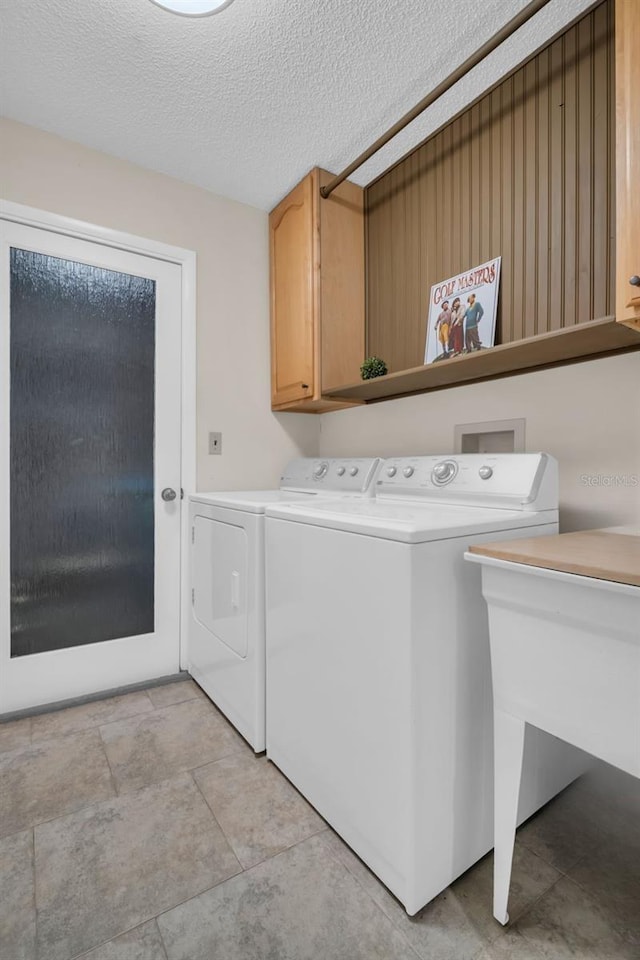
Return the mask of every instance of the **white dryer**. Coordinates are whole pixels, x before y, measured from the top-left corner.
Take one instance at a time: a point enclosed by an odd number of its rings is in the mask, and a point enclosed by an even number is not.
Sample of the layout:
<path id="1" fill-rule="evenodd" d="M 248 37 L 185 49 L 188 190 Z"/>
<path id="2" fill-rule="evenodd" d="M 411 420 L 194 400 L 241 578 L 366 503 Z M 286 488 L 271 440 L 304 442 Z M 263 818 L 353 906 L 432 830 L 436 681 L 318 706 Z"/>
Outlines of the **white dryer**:
<path id="1" fill-rule="evenodd" d="M 542 453 L 395 459 L 384 461 L 374 501 L 274 505 L 267 510 L 267 754 L 413 915 L 493 847 L 492 699 L 488 624 L 478 568 L 463 561 L 470 543 L 556 533 L 558 517 L 557 463 Z M 584 770 L 584 756 L 546 734 L 533 731 L 526 749 L 528 778 L 521 791 L 520 823 Z"/>
<path id="2" fill-rule="evenodd" d="M 283 473 L 278 490 L 199 493 L 190 496 L 191 551 L 190 566 L 191 590 L 191 610 L 188 639 L 188 669 L 192 676 L 257 752 L 265 750 L 265 591 L 264 512 L 267 505 L 300 499 L 307 501 L 323 498 L 355 499 L 373 495 L 374 483 L 381 461 L 375 458 L 332 459 L 328 460 L 299 458 L 290 462 Z"/>

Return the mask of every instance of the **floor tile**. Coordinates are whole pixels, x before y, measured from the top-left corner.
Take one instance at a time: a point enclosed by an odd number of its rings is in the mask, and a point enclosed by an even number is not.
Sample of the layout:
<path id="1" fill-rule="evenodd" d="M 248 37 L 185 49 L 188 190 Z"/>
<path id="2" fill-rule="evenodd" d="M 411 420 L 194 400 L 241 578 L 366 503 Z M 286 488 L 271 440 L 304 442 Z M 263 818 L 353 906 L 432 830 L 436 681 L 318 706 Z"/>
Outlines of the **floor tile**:
<path id="1" fill-rule="evenodd" d="M 600 843 L 603 837 L 601 812 L 584 791 L 579 789 L 577 784 L 573 784 L 547 804 L 518 830 L 518 840 L 537 855 L 564 873 L 584 856 L 585 851 Z"/>
<path id="2" fill-rule="evenodd" d="M 543 809 L 518 832 L 510 903 L 511 925 L 504 929 L 492 917 L 492 858 L 488 855 L 413 918 L 267 760 L 256 756 L 193 682 L 180 682 L 0 725 L 0 836 L 0 960 L 36 960 L 50 960 L 322 960 L 546 960 L 640 960 L 640 781 L 601 763 Z M 116 797 L 107 751 L 123 794 Z M 33 835 L 35 831 L 35 899 Z"/>
<path id="3" fill-rule="evenodd" d="M 80 808 L 86 805 L 113 795 L 115 791 L 103 745 L 98 730 L 92 730 L 83 733 L 46 741 L 29 748 L 0 756 L 0 835 L 7 835 Z"/>
<path id="4" fill-rule="evenodd" d="M 82 955 L 78 960 L 167 960 L 161 936 L 155 920 L 151 920 L 132 930 Z"/>
<path id="5" fill-rule="evenodd" d="M 109 724 L 101 728 L 106 750 L 119 790 L 129 791 L 170 776 L 176 773 L 203 765 L 246 748 L 245 742 L 210 703 L 197 699 L 156 710 L 151 713 L 120 722 Z"/>
<path id="6" fill-rule="evenodd" d="M 35 845 L 39 956 L 51 960 L 64 960 L 115 937 L 238 872 L 241 868 L 191 776 L 185 774 L 131 794 L 109 800 L 36 828 Z"/>
<path id="7" fill-rule="evenodd" d="M 324 821 L 269 760 L 244 751 L 198 769 L 194 774 L 196 780 L 239 860 L 245 868 L 255 864 L 326 828 Z"/>
<path id="8" fill-rule="evenodd" d="M 474 960 L 486 942 L 466 915 L 454 894 L 450 890 L 445 891 L 414 917 L 409 917 L 402 905 L 387 889 L 367 867 L 333 831 L 329 830 L 322 834 L 322 841 L 330 852 L 351 872 L 366 892 L 401 932 L 411 945 L 419 957 L 425 960 Z"/>
<path id="9" fill-rule="evenodd" d="M 459 901 L 467 917 L 479 933 L 489 942 L 504 934 L 505 929 L 493 916 L 493 852 L 485 857 L 453 883 L 450 889 Z M 509 899 L 509 913 L 512 924 L 530 908 L 558 879 L 560 875 L 558 871 L 516 841 Z"/>
<path id="10" fill-rule="evenodd" d="M 454 897 L 444 896 L 440 897 L 414 917 L 409 917 L 403 906 L 376 876 L 333 830 L 327 830 L 319 838 L 326 848 L 352 875 L 373 901 L 403 934 L 420 957 L 429 960 L 435 955 L 440 960 L 470 960 L 475 957 L 484 942 L 465 917 Z"/>
<path id="11" fill-rule="evenodd" d="M 146 692 L 155 707 L 160 708 L 193 699 L 203 699 L 205 695 L 199 686 L 192 680 L 183 680 L 146 689 Z"/>
<path id="12" fill-rule="evenodd" d="M 593 810 L 599 826 L 605 836 L 624 844 L 631 835 L 640 843 L 640 779 L 604 763 L 599 763 L 576 783 L 575 789 L 581 796 L 585 807 Z"/>
<path id="13" fill-rule="evenodd" d="M 531 943 L 540 950 L 545 960 L 624 960 L 638 960 L 639 953 L 638 946 L 630 943 L 615 929 L 605 911 L 596 900 L 588 896 L 572 880 L 564 877 L 517 922 L 517 929 Z"/>
<path id="14" fill-rule="evenodd" d="M 331 856 L 316 837 L 312 837 L 269 860 L 160 916 L 158 920 L 169 960 L 337 960 L 416 960 L 416 955 L 401 935 L 372 902 L 348 871 Z"/>
<path id="15" fill-rule="evenodd" d="M 33 717 L 32 724 L 32 735 L 33 743 L 77 732 L 104 724 L 152 711 L 153 705 L 144 691 L 138 691 L 131 693 L 89 702 Z"/>
<path id="16" fill-rule="evenodd" d="M 492 917 L 493 875 L 493 858 L 490 854 L 474 866 L 412 918 L 408 917 L 404 908 L 377 878 L 334 833 L 330 831 L 322 835 L 322 840 L 328 847 L 355 876 L 370 896 L 403 933 L 420 957 L 426 960 L 471 960 L 485 946 L 504 934 L 504 928 Z M 511 917 L 519 916 L 560 877 L 560 873 L 520 845 L 516 845 L 510 903 Z"/>
<path id="17" fill-rule="evenodd" d="M 613 926 L 630 942 L 635 944 L 640 959 L 640 839 L 634 833 L 622 841 L 615 838 L 606 840 L 599 846 L 588 851 L 581 861 L 569 871 L 569 875 L 585 892 L 598 901 L 607 914 Z"/>
<path id="18" fill-rule="evenodd" d="M 546 960 L 545 955 L 533 944 L 528 941 L 516 930 L 512 928 L 506 930 L 505 934 L 494 941 L 477 956 L 474 960 Z"/>
<path id="19" fill-rule="evenodd" d="M 35 911 L 33 861 L 33 842 L 32 831 L 28 830 L 8 837 L 0 841 L 0 957 L 10 960 L 34 960 L 35 956 L 36 915 Z"/>
<path id="20" fill-rule="evenodd" d="M 476 929 L 465 912 L 464 907 L 450 890 L 446 890 L 425 907 L 414 917 L 408 917 L 402 906 L 398 903 L 393 919 L 396 926 L 404 935 L 422 960 L 431 960 L 436 957 L 440 960 L 474 960 L 485 942 L 480 932 Z"/>
<path id="21" fill-rule="evenodd" d="M 0 723 L 0 754 L 29 747 L 31 743 L 31 717 L 18 720 Z"/>

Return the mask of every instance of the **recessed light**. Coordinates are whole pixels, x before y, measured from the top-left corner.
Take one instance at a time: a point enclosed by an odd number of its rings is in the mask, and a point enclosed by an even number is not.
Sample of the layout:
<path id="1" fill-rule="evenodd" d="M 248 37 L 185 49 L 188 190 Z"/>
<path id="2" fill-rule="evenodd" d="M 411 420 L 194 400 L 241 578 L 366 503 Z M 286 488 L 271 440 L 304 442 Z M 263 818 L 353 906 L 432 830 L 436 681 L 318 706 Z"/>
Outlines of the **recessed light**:
<path id="1" fill-rule="evenodd" d="M 231 4 L 234 0 L 150 0 L 155 4 L 173 13 L 188 17 L 202 17 L 211 15 L 219 12 Z"/>

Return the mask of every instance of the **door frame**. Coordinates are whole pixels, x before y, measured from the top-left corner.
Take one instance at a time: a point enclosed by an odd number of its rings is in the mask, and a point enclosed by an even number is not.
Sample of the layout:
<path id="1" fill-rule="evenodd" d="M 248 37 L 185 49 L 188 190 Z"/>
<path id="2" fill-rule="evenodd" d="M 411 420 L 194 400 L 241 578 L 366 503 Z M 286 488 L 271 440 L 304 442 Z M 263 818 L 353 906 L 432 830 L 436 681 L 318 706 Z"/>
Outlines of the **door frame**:
<path id="1" fill-rule="evenodd" d="M 181 669 L 186 669 L 188 661 L 187 650 L 187 630 L 190 592 L 188 566 L 190 538 L 189 517 L 186 502 L 190 494 L 196 491 L 197 446 L 196 409 L 196 264 L 197 256 L 195 251 L 142 237 L 122 231 L 75 219 L 0 198 L 0 219 L 14 222 L 164 261 L 177 264 L 181 270 L 181 484 L 184 495 L 181 512 L 180 599 L 180 622 L 179 653 Z"/>

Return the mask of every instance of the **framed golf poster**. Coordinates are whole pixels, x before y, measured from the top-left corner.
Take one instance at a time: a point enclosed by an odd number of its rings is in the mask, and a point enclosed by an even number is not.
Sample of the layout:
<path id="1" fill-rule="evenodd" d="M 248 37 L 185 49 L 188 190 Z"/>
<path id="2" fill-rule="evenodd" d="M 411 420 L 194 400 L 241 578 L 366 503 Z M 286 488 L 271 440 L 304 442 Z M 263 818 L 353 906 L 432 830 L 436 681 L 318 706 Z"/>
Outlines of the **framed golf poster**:
<path id="1" fill-rule="evenodd" d="M 501 258 L 497 257 L 468 271 L 433 285 L 430 292 L 424 364 L 438 362 L 494 346 Z"/>

